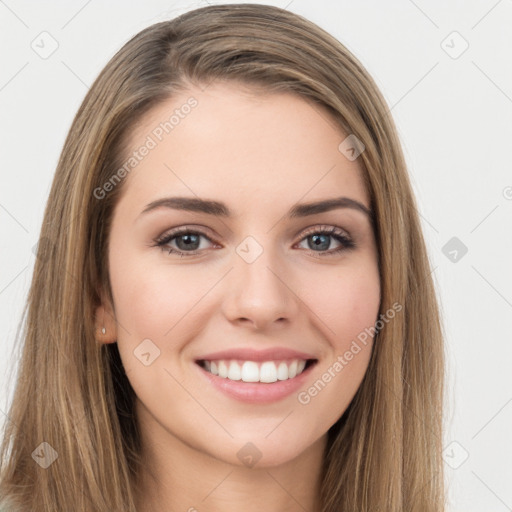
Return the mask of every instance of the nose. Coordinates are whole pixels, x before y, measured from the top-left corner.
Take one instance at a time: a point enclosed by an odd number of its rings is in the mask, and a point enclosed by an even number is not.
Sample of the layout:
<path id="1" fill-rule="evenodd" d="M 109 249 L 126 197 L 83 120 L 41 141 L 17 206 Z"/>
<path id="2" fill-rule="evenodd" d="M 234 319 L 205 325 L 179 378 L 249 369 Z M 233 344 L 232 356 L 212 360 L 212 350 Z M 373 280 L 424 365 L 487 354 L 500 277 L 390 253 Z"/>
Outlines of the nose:
<path id="1" fill-rule="evenodd" d="M 263 330 L 277 324 L 287 324 L 298 314 L 300 300 L 294 291 L 293 279 L 290 274 L 278 260 L 278 256 L 269 250 L 265 250 L 255 261 L 249 263 L 237 254 L 234 255 L 234 267 L 227 277 L 225 298 L 223 302 L 223 313 L 230 322 L 240 324 L 246 324 L 254 329 Z"/>

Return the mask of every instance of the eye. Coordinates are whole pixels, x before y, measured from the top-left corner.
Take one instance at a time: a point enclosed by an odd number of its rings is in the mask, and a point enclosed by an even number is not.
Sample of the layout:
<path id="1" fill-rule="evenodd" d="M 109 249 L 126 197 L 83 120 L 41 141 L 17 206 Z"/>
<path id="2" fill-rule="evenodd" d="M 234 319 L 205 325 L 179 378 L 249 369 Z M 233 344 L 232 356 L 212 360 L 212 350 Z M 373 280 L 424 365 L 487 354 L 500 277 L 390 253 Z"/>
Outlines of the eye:
<path id="1" fill-rule="evenodd" d="M 302 240 L 306 242 L 308 246 L 307 249 L 310 249 L 312 253 L 315 253 L 321 256 L 330 256 L 335 255 L 345 250 L 355 249 L 355 244 L 345 231 L 333 226 L 323 226 L 319 228 L 317 227 L 310 230 Z M 341 245 L 331 250 L 325 251 L 322 249 L 329 249 L 333 238 Z"/>
<path id="2" fill-rule="evenodd" d="M 211 241 L 211 239 L 203 232 L 189 228 L 185 226 L 172 231 L 155 240 L 155 246 L 159 246 L 164 251 L 168 252 L 169 254 L 192 255 L 198 254 L 205 247 L 201 247 L 201 238 Z M 170 244 L 172 242 L 176 243 L 177 248 L 173 248 Z"/>

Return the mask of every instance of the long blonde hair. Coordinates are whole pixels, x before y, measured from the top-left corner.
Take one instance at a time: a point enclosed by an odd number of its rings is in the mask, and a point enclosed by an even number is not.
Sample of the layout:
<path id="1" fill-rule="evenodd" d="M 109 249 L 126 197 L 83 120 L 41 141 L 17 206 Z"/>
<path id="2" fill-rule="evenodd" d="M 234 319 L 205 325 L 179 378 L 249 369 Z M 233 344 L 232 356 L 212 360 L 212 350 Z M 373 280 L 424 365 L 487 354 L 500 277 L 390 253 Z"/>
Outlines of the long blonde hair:
<path id="1" fill-rule="evenodd" d="M 377 332 L 368 371 L 350 406 L 329 432 L 321 488 L 322 512 L 438 512 L 444 508 L 443 471 L 441 458 L 444 351 L 439 309 L 416 205 L 397 133 L 385 102 L 369 74 L 341 43 L 310 21 L 277 7 L 252 4 L 206 6 L 144 29 L 121 48 L 95 80 L 74 119 L 61 154 L 44 215 L 36 263 L 24 315 L 23 348 L 18 378 L 3 438 L 0 495 L 10 510 L 136 512 L 140 452 L 139 435 L 133 411 L 133 391 L 123 370 L 116 344 L 106 345 L 95 342 L 94 315 L 102 289 L 113 305 L 106 253 L 113 209 L 123 188 L 122 183 L 99 200 L 94 193 L 123 163 L 128 130 L 148 111 L 190 83 L 207 84 L 219 78 L 270 91 L 293 92 L 328 110 L 335 126 L 361 140 L 366 148 L 359 158 L 374 214 L 381 284 L 381 313 L 401 304 L 404 309 Z M 34 449 L 51 451 L 45 443 L 54 449 L 58 459 L 45 469 L 35 462 Z"/>

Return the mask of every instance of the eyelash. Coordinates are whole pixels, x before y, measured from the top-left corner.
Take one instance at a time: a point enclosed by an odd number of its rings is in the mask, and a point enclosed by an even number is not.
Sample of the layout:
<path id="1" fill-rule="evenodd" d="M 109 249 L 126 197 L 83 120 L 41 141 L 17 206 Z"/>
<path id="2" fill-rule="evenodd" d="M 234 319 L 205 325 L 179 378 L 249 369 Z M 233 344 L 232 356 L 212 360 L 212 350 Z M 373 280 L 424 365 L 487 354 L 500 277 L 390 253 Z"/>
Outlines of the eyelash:
<path id="1" fill-rule="evenodd" d="M 316 235 L 329 235 L 339 241 L 342 245 L 336 249 L 328 251 L 315 251 L 309 250 L 310 254 L 323 256 L 333 256 L 338 254 L 343 251 L 355 249 L 356 245 L 352 239 L 347 236 L 338 228 L 331 226 L 322 226 L 311 229 L 305 232 L 299 243 L 309 236 Z M 159 247 L 169 254 L 179 254 L 181 257 L 186 256 L 193 256 L 199 254 L 200 250 L 190 251 L 181 251 L 168 246 L 167 245 L 171 240 L 185 234 L 202 236 L 211 241 L 212 241 L 205 233 L 199 230 L 189 228 L 185 226 L 169 232 L 154 240 L 152 247 Z"/>

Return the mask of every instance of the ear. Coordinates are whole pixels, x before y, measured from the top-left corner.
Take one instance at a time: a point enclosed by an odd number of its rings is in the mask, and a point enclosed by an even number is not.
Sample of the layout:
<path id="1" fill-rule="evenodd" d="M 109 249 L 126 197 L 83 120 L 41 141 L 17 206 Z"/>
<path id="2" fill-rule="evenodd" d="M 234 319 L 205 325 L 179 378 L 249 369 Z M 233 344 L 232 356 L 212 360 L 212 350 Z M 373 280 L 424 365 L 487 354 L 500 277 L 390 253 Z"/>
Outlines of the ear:
<path id="1" fill-rule="evenodd" d="M 113 343 L 117 341 L 117 327 L 115 317 L 112 308 L 104 298 L 103 303 L 96 307 L 95 318 L 95 337 L 98 342 L 104 344 Z"/>

